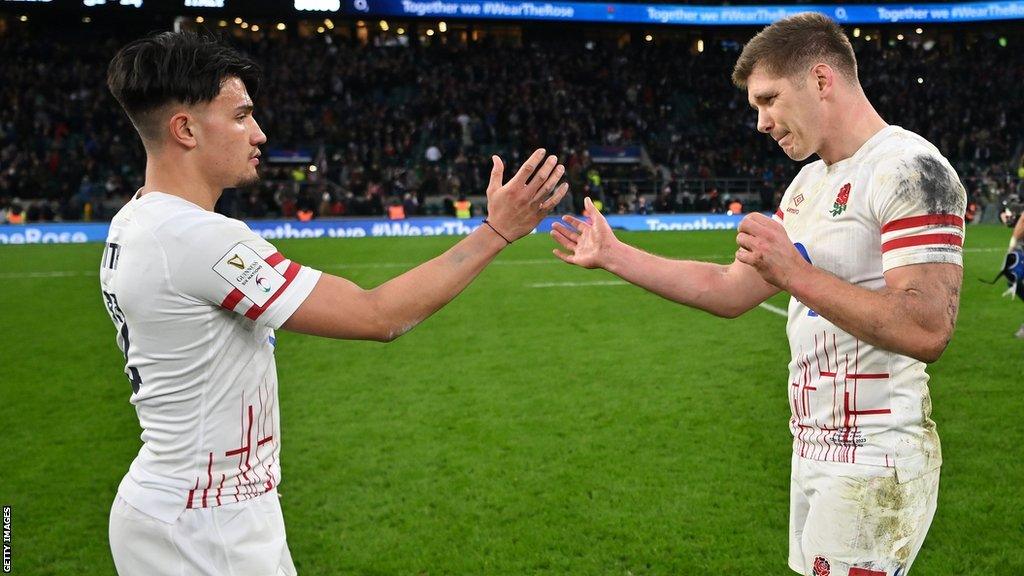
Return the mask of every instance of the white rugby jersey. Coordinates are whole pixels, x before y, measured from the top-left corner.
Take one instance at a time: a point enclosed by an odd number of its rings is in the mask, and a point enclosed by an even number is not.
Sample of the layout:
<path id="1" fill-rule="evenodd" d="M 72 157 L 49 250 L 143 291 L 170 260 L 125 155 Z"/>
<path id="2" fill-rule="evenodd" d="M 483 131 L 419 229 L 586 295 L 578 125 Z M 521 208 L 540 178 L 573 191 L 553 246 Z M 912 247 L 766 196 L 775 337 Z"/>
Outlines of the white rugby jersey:
<path id="1" fill-rule="evenodd" d="M 130 505 L 165 522 L 174 522 L 185 509 L 207 507 L 250 499 L 272 490 L 281 480 L 279 458 L 280 436 L 274 329 L 280 327 L 309 295 L 321 273 L 288 260 L 243 223 L 209 211 L 179 197 L 151 191 L 128 202 L 112 220 L 102 260 L 100 277 L 103 299 L 117 331 L 117 342 L 124 355 L 132 396 L 142 430 L 143 445 L 117 491 Z"/>
<path id="2" fill-rule="evenodd" d="M 883 273 L 896 267 L 924 263 L 950 263 L 961 266 L 966 193 L 956 173 L 939 151 L 922 137 L 896 126 L 888 126 L 869 139 L 852 157 L 827 166 L 821 159 L 804 167 L 788 188 L 774 217 L 783 223 L 790 239 L 813 265 L 862 288 L 877 290 L 886 286 Z M 844 332 L 793 297 L 789 301 L 787 331 L 792 355 L 789 367 L 789 394 L 794 451 L 803 458 L 894 467 L 901 479 L 916 477 L 941 465 L 940 446 L 934 422 L 930 418 L 931 404 L 924 362 L 872 346 Z"/>

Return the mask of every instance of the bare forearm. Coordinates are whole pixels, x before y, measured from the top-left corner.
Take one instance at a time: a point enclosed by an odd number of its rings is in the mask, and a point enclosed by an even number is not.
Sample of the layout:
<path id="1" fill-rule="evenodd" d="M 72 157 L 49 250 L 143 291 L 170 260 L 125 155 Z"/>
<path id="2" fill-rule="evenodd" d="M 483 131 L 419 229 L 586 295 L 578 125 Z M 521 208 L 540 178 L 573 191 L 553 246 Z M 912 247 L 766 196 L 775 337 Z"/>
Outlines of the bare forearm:
<path id="1" fill-rule="evenodd" d="M 1010 250 L 1024 243 L 1024 215 L 1021 215 L 1018 220 L 1011 235 Z"/>
<path id="2" fill-rule="evenodd" d="M 383 340 L 392 340 L 416 326 L 461 293 L 506 245 L 506 242 L 485 226 L 481 226 L 446 252 L 369 291 L 369 296 L 376 316 L 382 320 Z"/>
<path id="3" fill-rule="evenodd" d="M 790 287 L 792 295 L 826 319 L 853 336 L 876 347 L 912 357 L 927 363 L 936 361 L 942 354 L 952 335 L 959 303 L 959 282 L 949 286 L 937 284 L 924 290 L 911 287 L 899 289 L 888 287 L 875 291 L 853 285 L 817 268 L 807 267 L 810 271 Z"/>
<path id="4" fill-rule="evenodd" d="M 739 301 L 728 276 L 729 266 L 704 262 L 677 260 L 656 256 L 623 243 L 619 243 L 611 250 L 605 269 L 625 280 L 669 300 L 723 317 L 735 317 L 751 307 Z"/>

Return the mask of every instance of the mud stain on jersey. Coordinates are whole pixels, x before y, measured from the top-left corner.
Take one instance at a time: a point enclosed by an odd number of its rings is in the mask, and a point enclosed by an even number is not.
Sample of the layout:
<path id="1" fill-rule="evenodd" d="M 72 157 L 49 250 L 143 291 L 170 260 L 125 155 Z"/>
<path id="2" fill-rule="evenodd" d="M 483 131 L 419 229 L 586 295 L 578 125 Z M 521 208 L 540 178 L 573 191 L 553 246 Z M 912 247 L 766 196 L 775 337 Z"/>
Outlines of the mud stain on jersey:
<path id="1" fill-rule="evenodd" d="M 963 215 L 966 209 L 966 191 L 955 173 L 936 158 L 929 155 L 919 155 L 901 167 L 900 176 L 895 188 L 896 195 L 906 204 L 924 206 L 927 214 L 950 214 Z"/>

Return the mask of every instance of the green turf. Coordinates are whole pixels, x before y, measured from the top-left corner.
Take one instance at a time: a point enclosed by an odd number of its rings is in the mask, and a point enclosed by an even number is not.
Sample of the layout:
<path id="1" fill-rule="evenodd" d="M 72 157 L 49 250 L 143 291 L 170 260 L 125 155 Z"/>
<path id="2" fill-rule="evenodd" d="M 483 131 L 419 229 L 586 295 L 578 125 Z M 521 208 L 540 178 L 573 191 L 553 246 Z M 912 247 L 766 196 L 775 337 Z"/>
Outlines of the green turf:
<path id="1" fill-rule="evenodd" d="M 284 482 L 280 488 L 292 552 L 300 574 L 419 575 L 613 575 L 786 574 L 789 452 L 785 319 L 759 308 L 736 320 L 720 320 L 667 302 L 631 286 L 530 287 L 537 282 L 593 282 L 610 276 L 567 266 L 551 257 L 548 237 L 526 239 L 509 249 L 453 304 L 393 344 L 344 342 L 278 334 Z M 139 446 L 139 433 L 113 329 L 100 300 L 97 271 L 102 246 L 0 246 L 0 343 L 0 501 L 13 507 L 14 574 L 113 574 L 107 540 L 107 514 L 118 483 Z M 938 513 L 914 571 L 915 575 L 1024 574 L 1024 468 L 1021 464 L 1024 342 L 1011 336 L 1024 318 L 1024 305 L 999 298 L 1000 289 L 976 282 L 997 270 L 1009 231 L 1003 227 L 969 228 L 966 277 L 957 334 L 941 361 L 931 369 L 933 399 L 945 456 Z M 276 244 L 289 257 L 371 287 L 453 244 L 452 238 L 281 241 Z M 664 255 L 729 260 L 734 247 L 732 232 L 624 234 L 628 241 Z M 55 278 L 34 273 L 71 272 Z"/>

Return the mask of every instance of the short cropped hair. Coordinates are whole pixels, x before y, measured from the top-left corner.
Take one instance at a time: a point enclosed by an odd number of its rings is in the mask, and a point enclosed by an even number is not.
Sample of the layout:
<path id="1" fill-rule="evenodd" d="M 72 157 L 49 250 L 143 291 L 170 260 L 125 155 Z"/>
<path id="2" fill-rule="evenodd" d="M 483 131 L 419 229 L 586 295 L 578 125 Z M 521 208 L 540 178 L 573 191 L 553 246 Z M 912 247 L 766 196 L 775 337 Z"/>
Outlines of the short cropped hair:
<path id="1" fill-rule="evenodd" d="M 261 80 L 261 71 L 255 62 L 238 51 L 208 36 L 201 36 L 192 32 L 163 32 L 133 41 L 120 49 L 108 65 L 107 86 L 145 141 L 157 138 L 159 129 L 154 124 L 151 113 L 168 104 L 175 103 L 190 105 L 210 102 L 216 98 L 224 81 L 237 76 L 244 84 L 250 95 L 255 99 Z"/>
<path id="2" fill-rule="evenodd" d="M 739 88 L 744 89 L 756 66 L 760 66 L 773 77 L 790 78 L 799 77 L 817 62 L 823 62 L 830 65 L 853 84 L 858 84 L 856 59 L 852 45 L 840 26 L 831 19 L 819 13 L 805 12 L 782 19 L 763 29 L 745 45 L 733 71 L 732 82 Z"/>

